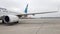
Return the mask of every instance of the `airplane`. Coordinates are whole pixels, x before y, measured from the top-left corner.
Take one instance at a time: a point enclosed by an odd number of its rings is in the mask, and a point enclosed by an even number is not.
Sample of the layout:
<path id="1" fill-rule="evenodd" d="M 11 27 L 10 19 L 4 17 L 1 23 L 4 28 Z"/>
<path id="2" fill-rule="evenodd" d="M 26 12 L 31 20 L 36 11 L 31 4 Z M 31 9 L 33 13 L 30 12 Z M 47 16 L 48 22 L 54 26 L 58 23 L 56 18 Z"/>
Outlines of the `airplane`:
<path id="1" fill-rule="evenodd" d="M 27 13 L 28 11 L 27 12 L 28 8 L 28 3 L 24 11 L 26 13 L 22 14 L 18 14 L 17 12 L 13 12 L 8 10 L 5 8 L 0 8 L 0 20 L 2 20 L 2 23 L 9 25 L 13 24 L 17 24 L 19 20 L 22 16 L 27 17 L 29 15 L 42 14 L 50 13 L 54 13 L 58 11 L 55 11 L 46 12 L 34 13 Z"/>

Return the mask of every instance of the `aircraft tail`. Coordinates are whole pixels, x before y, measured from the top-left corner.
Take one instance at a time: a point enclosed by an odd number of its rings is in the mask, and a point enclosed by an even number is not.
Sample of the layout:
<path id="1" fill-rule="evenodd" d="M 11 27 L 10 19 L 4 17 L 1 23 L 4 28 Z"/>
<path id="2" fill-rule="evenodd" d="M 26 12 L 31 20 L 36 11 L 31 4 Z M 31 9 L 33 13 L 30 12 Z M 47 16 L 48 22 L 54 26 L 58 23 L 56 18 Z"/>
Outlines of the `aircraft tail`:
<path id="1" fill-rule="evenodd" d="M 27 3 L 25 10 L 23 11 L 27 14 L 28 10 L 28 5 Z M 23 17 L 27 17 L 28 16 L 26 15 Z"/>
<path id="2" fill-rule="evenodd" d="M 28 7 L 28 3 L 27 5 L 24 12 L 27 13 Z"/>

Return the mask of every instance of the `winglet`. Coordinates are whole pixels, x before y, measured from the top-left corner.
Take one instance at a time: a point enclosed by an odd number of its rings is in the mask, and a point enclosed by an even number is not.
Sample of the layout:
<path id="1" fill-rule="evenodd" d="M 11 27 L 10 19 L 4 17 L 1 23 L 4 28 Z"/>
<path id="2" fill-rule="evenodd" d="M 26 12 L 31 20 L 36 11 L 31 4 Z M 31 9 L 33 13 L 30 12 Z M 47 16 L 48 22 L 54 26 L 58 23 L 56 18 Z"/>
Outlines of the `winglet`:
<path id="1" fill-rule="evenodd" d="M 24 12 L 27 13 L 28 7 L 28 3 L 27 5 Z"/>

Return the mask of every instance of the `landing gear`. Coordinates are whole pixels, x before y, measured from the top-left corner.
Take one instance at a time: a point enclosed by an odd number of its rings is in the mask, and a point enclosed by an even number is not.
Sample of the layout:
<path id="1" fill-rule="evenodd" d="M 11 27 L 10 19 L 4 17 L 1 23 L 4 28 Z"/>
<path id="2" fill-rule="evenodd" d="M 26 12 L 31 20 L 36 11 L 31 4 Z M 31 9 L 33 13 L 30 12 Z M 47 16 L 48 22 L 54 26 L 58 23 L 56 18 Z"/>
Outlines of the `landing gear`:
<path id="1" fill-rule="evenodd" d="M 13 23 L 16 23 L 14 24 L 20 23 L 18 21 Z"/>
<path id="2" fill-rule="evenodd" d="M 2 23 L 5 24 L 4 20 L 2 20 Z"/>
<path id="3" fill-rule="evenodd" d="M 16 22 L 9 23 L 9 22 L 5 24 L 8 25 L 14 25 L 18 23 L 18 21 Z"/>
<path id="4" fill-rule="evenodd" d="M 2 23 L 8 25 L 13 25 L 18 23 L 18 21 L 16 22 L 11 22 L 13 23 L 6 22 L 6 24 L 4 20 L 2 20 Z"/>

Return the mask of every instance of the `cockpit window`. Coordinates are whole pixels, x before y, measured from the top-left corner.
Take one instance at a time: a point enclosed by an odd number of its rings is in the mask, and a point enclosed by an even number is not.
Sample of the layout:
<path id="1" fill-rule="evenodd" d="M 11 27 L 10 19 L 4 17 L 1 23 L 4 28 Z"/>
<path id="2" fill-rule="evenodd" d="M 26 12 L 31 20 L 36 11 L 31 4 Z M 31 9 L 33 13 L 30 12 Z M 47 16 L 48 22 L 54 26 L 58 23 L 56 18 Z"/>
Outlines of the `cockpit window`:
<path id="1" fill-rule="evenodd" d="M 2 8 L 0 8 L 0 10 L 6 10 L 8 9 Z"/>
<path id="2" fill-rule="evenodd" d="M 0 8 L 0 11 L 3 12 L 7 12 L 7 9 L 3 8 Z"/>

